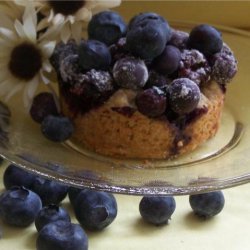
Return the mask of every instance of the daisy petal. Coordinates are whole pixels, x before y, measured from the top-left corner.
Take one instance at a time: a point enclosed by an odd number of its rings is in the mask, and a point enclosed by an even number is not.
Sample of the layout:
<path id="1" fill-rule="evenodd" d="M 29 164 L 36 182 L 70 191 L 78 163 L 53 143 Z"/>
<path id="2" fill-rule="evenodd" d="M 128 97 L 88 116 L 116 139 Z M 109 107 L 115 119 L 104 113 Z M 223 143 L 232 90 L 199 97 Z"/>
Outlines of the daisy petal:
<path id="1" fill-rule="evenodd" d="M 0 28 L 0 37 L 5 40 L 8 40 L 8 42 L 12 42 L 16 40 L 17 38 L 16 34 L 12 31 L 8 29 L 1 27 Z"/>
<path id="2" fill-rule="evenodd" d="M 22 84 L 17 84 L 14 88 L 13 87 L 11 91 L 8 91 L 10 92 L 6 95 L 5 100 L 6 102 L 13 96 L 18 92 L 22 90 L 23 86 Z"/>
<path id="3" fill-rule="evenodd" d="M 33 9 L 31 5 L 28 5 L 26 9 L 25 7 L 25 12 L 23 18 L 23 29 L 28 39 L 29 38 L 32 42 L 36 42 L 36 22 L 34 20 L 33 14 L 35 11 L 33 6 Z M 31 14 L 28 13 L 30 12 Z"/>
<path id="4" fill-rule="evenodd" d="M 37 25 L 37 15 L 34 4 L 35 2 L 29 0 L 27 1 L 26 2 L 26 7 L 23 15 L 23 21 L 25 25 L 25 21 L 24 20 L 29 19 L 31 19 L 31 21 L 35 28 Z"/>
<path id="5" fill-rule="evenodd" d="M 57 25 L 61 24 L 65 22 L 65 19 L 63 15 L 61 14 L 56 14 L 54 18 L 53 19 L 53 25 Z"/>
<path id="6" fill-rule="evenodd" d="M 82 28 L 83 26 L 81 22 L 75 22 L 75 23 L 71 25 L 72 36 L 74 40 L 78 43 L 79 43 L 82 37 Z"/>
<path id="7" fill-rule="evenodd" d="M 37 27 L 37 31 L 40 31 L 48 27 L 49 26 L 49 22 L 47 18 L 43 18 L 38 24 Z"/>
<path id="8" fill-rule="evenodd" d="M 15 20 L 14 24 L 16 31 L 21 38 L 25 38 L 26 36 L 24 31 L 23 26 L 19 20 Z"/>
<path id="9" fill-rule="evenodd" d="M 42 82 L 47 85 L 48 84 L 50 83 L 50 80 L 44 75 L 42 71 L 40 73 L 40 77 Z"/>
<path id="10" fill-rule="evenodd" d="M 36 90 L 38 86 L 39 82 L 39 78 L 37 76 L 35 77 L 30 81 L 25 83 L 25 87 L 23 93 L 23 98 L 24 106 L 28 111 L 30 107 Z"/>
<path id="11" fill-rule="evenodd" d="M 40 47 L 43 53 L 44 54 L 45 54 L 48 59 L 52 54 L 56 45 L 56 42 L 54 41 L 49 41 L 51 42 L 47 42 L 41 43 L 42 44 L 38 47 Z"/>
<path id="12" fill-rule="evenodd" d="M 105 8 L 113 8 L 119 6 L 121 4 L 121 0 L 110 0 L 106 1 L 104 0 L 100 0 L 99 2 L 98 0 L 100 8 L 102 6 Z"/>
<path id="13" fill-rule="evenodd" d="M 52 71 L 52 67 L 48 60 L 47 60 L 43 62 L 42 69 L 47 72 L 50 73 Z"/>
<path id="14" fill-rule="evenodd" d="M 46 40 L 44 39 L 49 40 L 55 39 L 58 36 L 61 31 L 61 30 L 63 27 L 63 23 L 59 25 L 53 25 L 49 27 L 48 28 L 45 33 L 44 33 L 39 37 L 39 41 Z"/>
<path id="15" fill-rule="evenodd" d="M 79 20 L 82 21 L 89 21 L 91 19 L 92 15 L 91 11 L 89 9 L 85 8 L 82 8 L 78 11 L 77 12 L 75 16 L 77 21 Z"/>
<path id="16" fill-rule="evenodd" d="M 37 76 L 33 78 L 30 82 L 26 83 L 27 85 L 27 96 L 30 98 L 28 99 L 33 99 L 35 93 L 39 84 L 39 77 Z"/>
<path id="17" fill-rule="evenodd" d="M 15 84 L 12 84 L 14 83 L 10 80 L 12 79 L 6 79 L 0 83 L 0 94 L 1 96 L 5 96 L 6 94 L 12 90 Z"/>
<path id="18" fill-rule="evenodd" d="M 68 22 L 67 25 L 66 23 L 62 29 L 61 34 L 61 38 L 64 43 L 68 43 L 67 42 L 69 39 L 71 35 L 70 29 L 70 25 Z"/>

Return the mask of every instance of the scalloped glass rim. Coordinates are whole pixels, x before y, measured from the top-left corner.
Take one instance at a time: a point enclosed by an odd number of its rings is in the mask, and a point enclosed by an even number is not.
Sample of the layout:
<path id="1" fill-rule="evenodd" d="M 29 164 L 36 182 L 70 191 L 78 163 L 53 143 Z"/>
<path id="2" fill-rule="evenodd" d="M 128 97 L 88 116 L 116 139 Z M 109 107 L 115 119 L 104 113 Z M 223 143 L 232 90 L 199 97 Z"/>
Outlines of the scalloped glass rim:
<path id="1" fill-rule="evenodd" d="M 227 188 L 250 182 L 250 156 L 248 160 L 250 129 L 250 104 L 248 100 L 248 84 L 250 77 L 247 66 L 250 65 L 250 33 L 233 28 L 215 25 L 222 33 L 225 41 L 233 50 L 239 62 L 239 71 L 233 82 L 229 87 L 226 98 L 226 103 L 222 118 L 222 123 L 217 136 L 192 153 L 172 160 L 132 160 L 117 159 L 101 156 L 83 149 L 70 141 L 60 144 L 50 142 L 41 135 L 38 125 L 33 122 L 23 109 L 22 98 L 12 99 L 9 104 L 12 114 L 9 131 L 9 140 L 0 142 L 0 155 L 7 160 L 31 172 L 78 187 L 84 187 L 117 193 L 139 195 L 178 195 L 198 193 Z M 196 23 L 172 21 L 171 25 L 181 30 L 190 30 Z"/>

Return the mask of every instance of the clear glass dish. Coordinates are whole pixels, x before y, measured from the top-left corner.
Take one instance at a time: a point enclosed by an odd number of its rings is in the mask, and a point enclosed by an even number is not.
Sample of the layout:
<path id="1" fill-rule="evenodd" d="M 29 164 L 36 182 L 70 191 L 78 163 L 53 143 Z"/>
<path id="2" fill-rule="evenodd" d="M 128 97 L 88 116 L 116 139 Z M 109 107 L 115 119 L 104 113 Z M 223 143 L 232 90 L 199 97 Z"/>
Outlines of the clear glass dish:
<path id="1" fill-rule="evenodd" d="M 224 41 L 232 48 L 239 62 L 239 72 L 228 88 L 221 126 L 216 137 L 212 139 L 190 154 L 171 160 L 132 160 L 116 159 L 95 154 L 68 141 L 64 144 L 52 143 L 42 136 L 39 125 L 32 121 L 24 109 L 21 96 L 14 98 L 8 104 L 12 114 L 10 120 L 9 126 L 0 127 L 0 155 L 9 161 L 31 172 L 78 187 L 85 187 L 118 193 L 138 195 L 178 195 L 196 193 L 226 188 L 250 182 L 250 158 L 248 154 L 250 150 L 250 103 L 249 99 L 250 79 L 249 67 L 250 63 L 250 33 L 228 27 L 216 26 L 222 32 Z M 190 23 L 171 22 L 172 27 L 182 30 L 189 30 L 196 24 Z M 7 125 L 7 116 L 3 115 L 4 124 Z"/>

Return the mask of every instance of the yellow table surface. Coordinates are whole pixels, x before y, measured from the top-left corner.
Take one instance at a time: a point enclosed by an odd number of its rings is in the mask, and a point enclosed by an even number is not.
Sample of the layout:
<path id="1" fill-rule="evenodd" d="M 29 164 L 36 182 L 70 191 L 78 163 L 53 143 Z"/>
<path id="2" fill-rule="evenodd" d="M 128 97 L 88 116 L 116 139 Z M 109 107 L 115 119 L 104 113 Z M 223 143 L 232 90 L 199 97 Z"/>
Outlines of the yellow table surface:
<path id="1" fill-rule="evenodd" d="M 87 232 L 89 239 L 89 250 L 188 250 L 245 250 L 250 249 L 250 242 L 249 238 L 250 226 L 250 195 L 249 188 L 249 184 L 225 190 L 224 189 L 225 201 L 225 206 L 222 212 L 214 218 L 204 221 L 195 217 L 191 211 L 188 200 L 188 196 L 180 196 L 176 197 L 176 210 L 169 224 L 164 226 L 158 227 L 145 223 L 141 218 L 138 209 L 139 202 L 142 197 L 136 196 L 116 195 L 118 206 L 118 215 L 114 222 L 104 230 L 100 232 Z M 35 250 L 37 234 L 34 225 L 24 229 L 16 228 L 8 226 L 0 222 L 3 232 L 3 237 L 0 241 L 0 250 Z M 67 198 L 62 205 L 71 212 L 72 222 L 76 222 Z M 5 167 L 3 165 L 0 169 L 0 175 L 1 177 Z M 1 192 L 3 189 L 2 180 L 0 180 Z"/>

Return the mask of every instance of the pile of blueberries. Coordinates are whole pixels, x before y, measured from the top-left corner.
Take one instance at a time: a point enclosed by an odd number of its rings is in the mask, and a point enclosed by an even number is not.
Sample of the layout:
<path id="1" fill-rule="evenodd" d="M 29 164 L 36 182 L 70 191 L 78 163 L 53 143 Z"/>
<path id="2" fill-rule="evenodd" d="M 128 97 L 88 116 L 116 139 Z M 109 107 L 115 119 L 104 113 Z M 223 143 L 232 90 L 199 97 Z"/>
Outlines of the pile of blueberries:
<path id="1" fill-rule="evenodd" d="M 93 231 L 101 230 L 111 224 L 116 217 L 117 213 L 117 205 L 115 197 L 110 193 L 94 191 L 87 189 L 81 189 L 70 187 L 55 181 L 46 179 L 28 172 L 16 166 L 11 164 L 6 169 L 3 176 L 3 182 L 6 189 L 0 196 L 0 218 L 6 223 L 12 226 L 21 227 L 26 227 L 34 223 L 38 233 L 36 244 L 37 250 L 84 250 L 88 249 L 88 238 L 84 230 L 85 229 Z M 71 223 L 71 219 L 67 210 L 60 205 L 67 195 L 73 208 L 76 218 L 80 224 Z"/>
<path id="2" fill-rule="evenodd" d="M 118 13 L 110 11 L 104 11 L 93 16 L 88 26 L 88 40 L 81 40 L 79 44 L 72 40 L 66 44 L 58 43 L 50 60 L 57 73 L 60 91 L 73 113 L 84 113 L 106 101 L 117 89 L 122 88 L 136 90 L 138 93 L 135 99 L 135 103 L 139 112 L 151 118 L 156 118 L 164 115 L 174 117 L 184 116 L 195 110 L 201 97 L 200 87 L 206 84 L 210 79 L 214 79 L 222 86 L 229 82 L 237 71 L 236 61 L 230 48 L 224 44 L 220 32 L 213 27 L 205 24 L 194 27 L 190 34 L 172 29 L 164 18 L 158 14 L 149 12 L 136 15 L 127 24 Z M 69 138 L 73 132 L 74 127 L 69 119 L 59 114 L 53 101 L 53 97 L 48 93 L 43 93 L 35 97 L 31 110 L 31 115 L 34 120 L 40 123 L 42 132 L 46 137 L 54 141 L 63 141 Z"/>
<path id="3" fill-rule="evenodd" d="M 85 230 L 97 231 L 102 230 L 111 224 L 117 216 L 117 205 L 115 197 L 109 193 L 98 191 L 94 191 L 87 189 L 81 189 L 73 187 L 68 187 L 55 181 L 46 179 L 32 174 L 16 166 L 11 164 L 6 169 L 3 176 L 3 182 L 6 189 L 0 196 L 0 218 L 6 223 L 12 226 L 21 227 L 26 227 L 34 223 L 38 233 L 36 244 L 36 250 L 84 250 L 88 249 L 88 238 Z M 163 196 L 159 197 L 151 196 L 146 196 L 141 199 L 139 206 L 139 211 L 143 219 L 149 223 L 157 226 L 167 224 L 175 210 L 176 206 L 174 197 L 170 196 Z M 221 191 L 195 195 L 191 195 L 189 199 L 191 207 L 197 216 L 207 219 L 212 217 L 220 213 L 224 206 L 224 197 Z M 80 224 L 71 223 L 71 219 L 67 210 L 60 205 L 64 198 L 68 195 L 71 204 L 76 217 Z"/>

